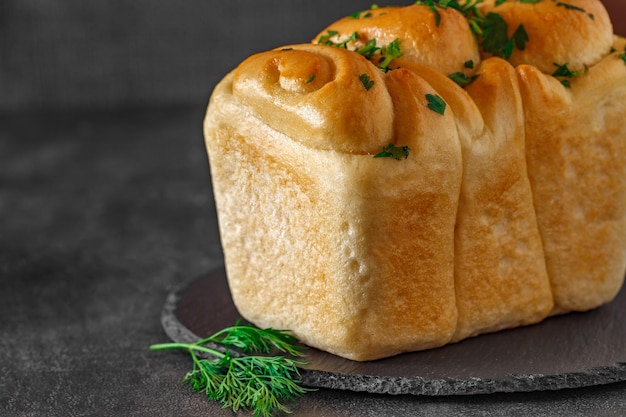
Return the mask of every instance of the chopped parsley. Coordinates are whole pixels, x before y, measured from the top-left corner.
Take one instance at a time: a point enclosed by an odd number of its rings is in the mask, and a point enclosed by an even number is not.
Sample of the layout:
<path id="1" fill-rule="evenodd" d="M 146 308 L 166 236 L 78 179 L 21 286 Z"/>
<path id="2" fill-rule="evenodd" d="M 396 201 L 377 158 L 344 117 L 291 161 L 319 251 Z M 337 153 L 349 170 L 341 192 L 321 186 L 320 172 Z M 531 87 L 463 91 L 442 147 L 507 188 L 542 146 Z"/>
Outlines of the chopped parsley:
<path id="1" fill-rule="evenodd" d="M 626 65 L 626 51 L 625 53 L 618 55 L 619 58 L 623 60 Z"/>
<path id="2" fill-rule="evenodd" d="M 347 44 L 352 41 L 354 41 L 359 38 L 359 34 L 357 32 L 353 32 L 350 36 L 346 37 L 342 42 L 333 42 L 331 39 L 339 34 L 339 32 L 332 30 L 327 30 L 326 34 L 322 35 L 318 38 L 318 44 L 321 44 L 329 46 L 333 46 L 342 48 L 347 49 Z"/>
<path id="3" fill-rule="evenodd" d="M 508 38 L 508 26 L 506 22 L 498 13 L 490 12 L 486 16 L 476 7 L 484 0 L 468 0 L 462 6 L 455 0 L 417 0 L 414 4 L 426 5 L 430 7 L 433 11 L 437 25 L 440 17 L 436 7 L 445 8 L 452 8 L 460 12 L 467 20 L 471 30 L 475 35 L 480 37 L 481 46 L 484 51 L 496 56 L 509 59 L 515 47 L 520 50 L 524 50 L 529 38 L 524 26 L 520 24 L 515 31 L 511 39 Z M 537 3 L 542 0 L 516 0 L 522 3 Z M 502 4 L 508 0 L 496 0 L 496 6 Z"/>
<path id="4" fill-rule="evenodd" d="M 315 73 L 311 74 L 308 78 L 307 77 L 306 84 L 308 84 L 314 81 L 316 77 L 316 74 Z"/>
<path id="5" fill-rule="evenodd" d="M 561 84 L 568 88 L 572 87 L 571 86 L 570 79 L 578 77 L 583 74 L 581 71 L 575 70 L 570 70 L 567 63 L 561 65 L 554 63 L 557 68 L 552 74 L 552 76 L 563 79 L 560 80 Z"/>
<path id="6" fill-rule="evenodd" d="M 402 56 L 402 52 L 400 46 L 400 40 L 396 39 L 385 46 L 381 47 L 376 46 L 376 39 L 371 39 L 361 48 L 357 48 L 353 50 L 371 61 L 374 55 L 377 51 L 381 56 L 377 66 L 386 73 L 389 69 L 389 65 L 392 60 Z M 318 38 L 318 44 L 348 49 L 348 43 L 353 42 L 360 38 L 360 35 L 355 31 L 341 42 L 335 42 L 331 39 L 339 34 L 339 32 L 332 30 L 327 30 L 327 32 Z"/>
<path id="7" fill-rule="evenodd" d="M 558 1 L 560 2 L 556 2 L 556 6 L 564 7 L 565 8 L 569 10 L 574 10 L 579 12 L 586 13 L 588 17 L 594 20 L 595 16 L 591 13 L 587 13 L 587 11 L 583 8 L 568 3 L 562 2 Z"/>
<path id="8" fill-rule="evenodd" d="M 378 67 L 386 73 L 389 69 L 389 65 L 392 60 L 401 57 L 402 53 L 399 39 L 395 39 L 395 40 L 385 46 L 381 48 L 381 53 L 382 57 L 380 62 L 378 63 Z"/>
<path id="9" fill-rule="evenodd" d="M 376 40 L 374 39 L 370 39 L 362 48 L 358 48 L 354 51 L 362 55 L 369 60 L 370 59 L 372 58 L 373 54 L 381 49 L 381 48 L 377 47 L 376 44 Z"/>
<path id="10" fill-rule="evenodd" d="M 487 14 L 483 23 L 481 39 L 482 37 L 481 45 L 484 51 L 490 53 L 495 56 L 507 59 L 511 56 L 515 47 L 520 50 L 524 50 L 525 46 L 529 39 L 528 35 L 521 23 L 513 34 L 512 38 L 508 39 L 508 25 L 504 19 L 497 13 L 491 12 Z"/>
<path id="11" fill-rule="evenodd" d="M 367 73 L 364 73 L 359 75 L 359 79 L 361 82 L 366 91 L 368 91 L 373 87 L 375 83 L 370 77 Z"/>
<path id="12" fill-rule="evenodd" d="M 440 24 L 440 15 L 436 7 L 439 7 L 444 9 L 449 7 L 458 11 L 465 16 L 469 23 L 472 30 L 475 34 L 481 34 L 481 23 L 483 19 L 483 14 L 475 7 L 484 0 L 468 0 L 462 5 L 459 4 L 457 0 L 416 0 L 414 4 L 419 5 L 427 5 L 433 12 L 437 26 Z"/>
<path id="13" fill-rule="evenodd" d="M 375 158 L 393 158 L 397 160 L 401 160 L 402 158 L 407 159 L 409 155 L 410 148 L 407 146 L 402 146 L 398 147 L 393 144 L 390 144 L 384 147 L 383 147 L 381 152 L 373 156 Z"/>
<path id="14" fill-rule="evenodd" d="M 441 20 L 441 16 L 436 7 L 435 0 L 418 0 L 413 4 L 420 5 L 427 5 L 433 13 L 435 20 L 435 24 L 439 28 Z M 441 0 L 437 1 L 439 7 L 446 8 L 450 0 Z"/>
<path id="15" fill-rule="evenodd" d="M 469 69 L 473 69 L 474 68 L 474 64 L 473 60 L 469 60 L 465 62 L 464 63 L 464 67 Z"/>
<path id="16" fill-rule="evenodd" d="M 428 102 L 427 107 L 432 110 L 442 115 L 445 113 L 446 105 L 445 101 L 440 97 L 438 95 L 430 94 L 426 94 L 426 98 Z"/>
<path id="17" fill-rule="evenodd" d="M 378 5 L 373 3 L 368 11 L 360 11 L 351 14 L 347 16 L 354 19 L 367 18 L 373 17 L 372 16 L 371 10 L 375 10 L 378 9 Z"/>
<path id="18" fill-rule="evenodd" d="M 525 30 L 524 25 L 520 24 L 514 33 L 512 38 L 515 44 L 515 47 L 520 50 L 524 50 L 527 42 L 529 41 L 529 38 L 527 33 Z"/>
<path id="19" fill-rule="evenodd" d="M 468 85 L 475 80 L 478 76 L 477 74 L 472 76 L 471 77 L 462 72 L 456 72 L 449 75 L 450 80 L 451 79 L 460 86 L 464 87 Z"/>

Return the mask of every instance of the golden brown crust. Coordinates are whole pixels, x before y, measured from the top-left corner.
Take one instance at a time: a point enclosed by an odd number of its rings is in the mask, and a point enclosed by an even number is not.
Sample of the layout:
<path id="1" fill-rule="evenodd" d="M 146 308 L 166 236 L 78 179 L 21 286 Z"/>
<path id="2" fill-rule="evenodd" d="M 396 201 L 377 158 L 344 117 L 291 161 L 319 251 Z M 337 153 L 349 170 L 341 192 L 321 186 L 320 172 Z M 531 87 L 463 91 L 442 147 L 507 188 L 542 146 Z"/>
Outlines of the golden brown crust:
<path id="1" fill-rule="evenodd" d="M 535 323 L 545 319 L 554 305 L 534 211 L 532 194 L 526 171 L 523 110 L 515 71 L 510 64 L 500 58 L 488 58 L 478 69 L 478 78 L 466 89 L 480 111 L 485 124 L 485 130 L 472 138 L 471 146 L 464 155 L 464 179 L 460 201 L 455 241 L 455 286 L 459 319 L 454 341 L 481 333 Z"/>
<path id="2" fill-rule="evenodd" d="M 553 305 L 551 291 L 535 216 L 531 191 L 526 171 L 524 148 L 524 119 L 516 74 L 512 66 L 500 58 L 490 58 L 482 62 L 477 72 L 478 78 L 464 90 L 447 77 L 430 68 L 401 59 L 394 61 L 394 66 L 410 69 L 428 81 L 447 102 L 455 117 L 463 154 L 464 172 L 455 231 L 455 287 L 458 321 L 453 341 L 487 332 L 538 322 L 549 314 Z"/>
<path id="3" fill-rule="evenodd" d="M 351 49 L 363 47 L 369 40 L 375 39 L 378 47 L 383 47 L 396 39 L 400 40 L 403 58 L 421 64 L 429 66 L 445 74 L 466 70 L 464 63 L 470 60 L 477 64 L 480 60 L 480 54 L 474 37 L 465 18 L 453 8 L 439 9 L 440 23 L 438 27 L 435 23 L 435 14 L 427 5 L 414 5 L 405 7 L 385 7 L 362 13 L 360 18 L 346 17 L 335 22 L 322 31 L 312 41 L 318 44 L 320 37 L 327 35 L 329 30 L 339 32 L 330 39 L 336 42 L 341 42 L 355 32 L 359 35 L 358 41 L 349 43 Z"/>
<path id="4" fill-rule="evenodd" d="M 361 56 L 338 48 L 306 44 L 290 46 L 253 55 L 240 64 L 234 74 L 233 93 L 245 104 L 255 111 L 261 119 L 269 126 L 314 148 L 352 153 L 372 153 L 391 140 L 391 125 L 392 119 L 391 100 L 384 86 L 383 73 Z M 362 80 L 363 75 L 374 85 L 367 90 Z"/>
<path id="5" fill-rule="evenodd" d="M 534 3 L 525 3 L 517 1 L 507 1 L 495 7 L 495 0 L 485 0 L 480 6 L 484 14 L 491 12 L 499 14 L 508 24 L 509 37 L 511 37 L 519 25 L 523 25 L 528 35 L 528 42 L 523 50 L 515 48 L 509 60 L 515 66 L 523 64 L 535 66 L 542 72 L 551 74 L 556 70 L 555 63 L 559 65 L 567 64 L 571 69 L 581 70 L 596 63 L 609 52 L 613 37 L 613 29 L 608 13 L 600 0 L 570 0 L 566 1 L 544 0 Z"/>
<path id="6" fill-rule="evenodd" d="M 572 88 L 567 88 L 554 78 L 543 74 L 535 67 L 524 65 L 517 68 L 525 114 L 526 132 L 526 151 L 529 177 L 532 186 L 538 222 L 556 305 L 554 313 L 589 310 L 612 300 L 623 283 L 626 266 L 626 171 L 626 125 L 623 120 L 626 109 L 626 67 L 617 52 L 608 56 L 582 76 L 569 80 Z"/>

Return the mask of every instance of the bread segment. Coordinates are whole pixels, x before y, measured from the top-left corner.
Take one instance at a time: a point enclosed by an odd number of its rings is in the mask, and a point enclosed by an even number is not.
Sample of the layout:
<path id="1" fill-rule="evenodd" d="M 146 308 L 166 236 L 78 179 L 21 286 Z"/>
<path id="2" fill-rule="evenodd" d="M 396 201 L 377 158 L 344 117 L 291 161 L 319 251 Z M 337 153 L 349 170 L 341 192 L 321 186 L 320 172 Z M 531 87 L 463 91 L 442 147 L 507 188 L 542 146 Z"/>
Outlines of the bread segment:
<path id="1" fill-rule="evenodd" d="M 515 47 L 509 60 L 515 66 L 524 64 L 533 66 L 545 73 L 552 74 L 556 69 L 554 64 L 561 65 L 567 64 L 571 69 L 581 70 L 597 63 L 609 52 L 613 41 L 613 29 L 608 13 L 600 0 L 569 0 L 565 1 L 543 0 L 536 2 L 522 2 L 515 0 L 509 0 L 496 5 L 496 0 L 484 0 L 478 5 L 485 15 L 492 12 L 499 14 L 508 25 L 508 34 L 510 38 L 521 24 L 529 37 L 523 49 Z"/>
<path id="2" fill-rule="evenodd" d="M 411 71 L 400 70 L 385 74 L 383 84 L 372 87 L 386 90 L 392 98 L 392 108 L 363 101 L 360 106 L 375 105 L 373 109 L 351 108 L 357 115 L 365 111 L 390 112 L 392 143 L 410 148 L 409 158 L 398 161 L 392 158 L 374 158 L 372 154 L 355 154 L 309 147 L 306 132 L 294 139 L 267 125 L 257 108 L 247 107 L 237 95 L 236 72 L 223 80 L 214 92 L 205 123 L 205 132 L 228 276 L 234 302 L 243 317 L 259 326 L 289 329 L 305 343 L 351 359 L 369 360 L 404 352 L 440 346 L 448 342 L 456 327 L 456 311 L 454 285 L 454 232 L 462 170 L 461 152 L 454 118 L 451 112 L 440 114 L 428 108 L 427 94 L 437 94 L 434 89 Z M 332 52 L 359 60 L 359 56 L 349 51 L 338 49 Z M 378 151 L 390 143 L 384 139 L 379 142 Z"/>
<path id="3" fill-rule="evenodd" d="M 525 114 L 526 128 L 526 151 L 529 177 L 532 186 L 535 206 L 556 305 L 554 313 L 589 310 L 612 300 L 622 285 L 626 266 L 626 128 L 624 120 L 626 113 L 626 64 L 615 52 L 607 56 L 581 76 L 568 80 L 571 86 L 567 88 L 553 77 L 544 74 L 534 67 L 523 64 L 517 68 Z M 616 44 L 621 52 L 624 48 Z"/>
<path id="4" fill-rule="evenodd" d="M 455 118 L 463 155 L 463 175 L 455 233 L 455 288 L 458 320 L 453 342 L 484 333 L 538 322 L 547 317 L 553 306 L 552 296 L 535 215 L 531 190 L 526 170 L 524 139 L 524 116 L 515 69 L 503 59 L 490 58 L 482 62 L 477 71 L 478 78 L 464 90 L 447 77 L 431 68 L 402 59 L 395 60 L 392 65 L 412 70 L 428 81 L 449 104 Z"/>

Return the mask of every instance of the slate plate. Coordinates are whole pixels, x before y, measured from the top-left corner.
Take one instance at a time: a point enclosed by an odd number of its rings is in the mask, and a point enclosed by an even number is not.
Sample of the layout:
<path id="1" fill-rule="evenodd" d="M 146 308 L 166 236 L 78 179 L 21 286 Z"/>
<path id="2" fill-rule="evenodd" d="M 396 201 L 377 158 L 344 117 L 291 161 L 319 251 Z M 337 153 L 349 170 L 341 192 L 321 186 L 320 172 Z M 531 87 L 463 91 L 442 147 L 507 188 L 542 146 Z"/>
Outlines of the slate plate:
<path id="1" fill-rule="evenodd" d="M 539 324 L 480 336 L 432 350 L 405 354 L 370 362 L 354 362 L 309 347 L 305 360 L 312 364 L 302 369 L 302 382 L 304 386 L 392 394 L 449 395 L 483 394 L 498 392 L 520 392 L 574 388 L 626 381 L 626 290 L 624 288 L 612 303 L 590 312 L 569 314 L 550 318 Z M 236 322 L 240 317 L 232 302 L 224 269 L 220 268 L 210 272 L 168 296 L 162 314 L 162 322 L 165 332 L 174 342 L 194 342 Z"/>

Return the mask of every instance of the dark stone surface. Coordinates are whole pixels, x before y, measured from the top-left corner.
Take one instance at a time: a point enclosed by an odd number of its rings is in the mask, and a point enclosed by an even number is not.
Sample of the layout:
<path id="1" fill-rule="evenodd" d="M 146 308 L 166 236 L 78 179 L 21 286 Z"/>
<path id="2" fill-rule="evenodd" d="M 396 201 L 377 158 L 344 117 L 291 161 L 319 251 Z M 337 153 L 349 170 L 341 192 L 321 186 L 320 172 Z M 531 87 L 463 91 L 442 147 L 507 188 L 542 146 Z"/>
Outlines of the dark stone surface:
<path id="1" fill-rule="evenodd" d="M 230 411 L 222 410 L 180 382 L 191 363 L 185 353 L 148 351 L 148 345 L 168 340 L 159 319 L 167 295 L 222 264 L 206 158 L 200 128 L 203 110 L 178 108 L 134 111 L 5 114 L 0 116 L 0 350 L 0 415 L 15 417 L 120 416 L 170 417 L 175 416 L 232 416 Z M 336 417 L 403 416 L 622 416 L 626 411 L 626 383 L 620 383 L 557 391 L 450 396 L 385 395 L 325 389 L 314 392 L 292 405 L 294 416 Z"/>
<path id="2" fill-rule="evenodd" d="M 452 395 L 487 394 L 498 392 L 522 392 L 575 388 L 626 381 L 626 322 L 622 319 L 626 310 L 626 289 L 610 304 L 588 313 L 564 315 L 548 319 L 537 325 L 503 331 L 474 338 L 459 343 L 425 351 L 409 353 L 375 361 L 365 362 L 350 361 L 316 349 L 306 349 L 306 361 L 311 363 L 302 369 L 302 381 L 305 386 L 368 392 L 381 394 Z M 219 267 L 169 295 L 163 309 L 162 322 L 165 331 L 172 340 L 179 342 L 195 342 L 242 319 L 231 300 L 224 268 Z"/>

